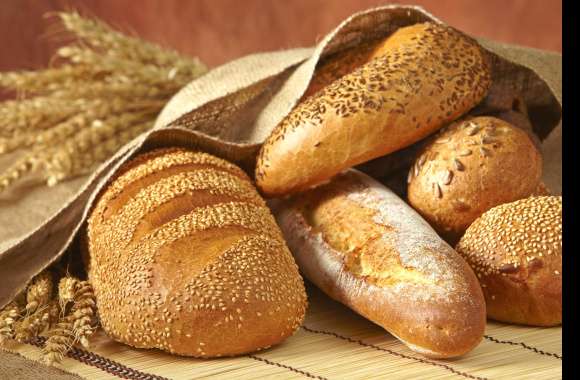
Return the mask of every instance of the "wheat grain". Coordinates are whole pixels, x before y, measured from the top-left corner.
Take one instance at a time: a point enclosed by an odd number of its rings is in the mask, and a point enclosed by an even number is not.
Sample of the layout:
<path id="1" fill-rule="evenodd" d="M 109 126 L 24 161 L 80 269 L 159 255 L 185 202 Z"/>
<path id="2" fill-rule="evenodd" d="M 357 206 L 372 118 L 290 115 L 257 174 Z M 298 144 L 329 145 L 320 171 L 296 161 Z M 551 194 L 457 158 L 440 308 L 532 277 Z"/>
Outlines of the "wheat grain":
<path id="1" fill-rule="evenodd" d="M 82 130 L 56 151 L 49 156 L 45 162 L 49 185 L 56 183 L 63 179 L 78 175 L 89 169 L 96 163 L 108 157 L 129 140 L 130 136 L 134 136 L 151 127 L 153 123 L 145 121 L 149 119 L 147 111 L 143 113 L 125 114 L 108 118 L 103 121 L 97 120 L 93 122 L 92 128 Z M 129 132 L 129 137 L 121 131 L 126 128 Z M 131 127 L 135 125 L 142 126 L 136 131 Z"/>
<path id="2" fill-rule="evenodd" d="M 79 110 L 82 106 L 78 100 L 61 99 L 53 97 L 35 97 L 16 101 L 7 101 L 0 104 L 0 136 L 7 137 L 11 137 L 23 132 L 32 133 L 38 130 L 42 130 L 51 126 L 63 120 Z"/>
<path id="3" fill-rule="evenodd" d="M 61 310 L 65 311 L 68 305 L 74 301 L 75 293 L 79 285 L 79 281 L 76 277 L 66 276 L 59 281 L 58 290 L 58 295 L 59 305 Z"/>
<path id="4" fill-rule="evenodd" d="M 88 281 L 81 281 L 78 285 L 73 306 L 71 312 L 73 324 L 73 329 L 76 340 L 80 342 L 82 346 L 87 347 L 89 346 L 88 339 L 93 333 L 96 328 L 96 301 L 93 289 Z"/>
<path id="5" fill-rule="evenodd" d="M 48 304 L 38 308 L 35 312 L 27 316 L 15 326 L 15 339 L 20 342 L 25 343 L 29 341 L 40 334 L 54 322 L 54 314 L 58 315 L 58 305 L 55 299 Z"/>
<path id="6" fill-rule="evenodd" d="M 47 333 L 48 338 L 45 346 L 43 350 L 43 359 L 46 364 L 50 365 L 61 362 L 65 354 L 78 342 L 85 347 L 88 347 L 88 338 L 92 335 L 96 328 L 96 301 L 92 287 L 88 281 L 80 281 L 71 277 L 65 280 L 59 281 L 59 296 L 69 302 L 72 296 L 73 303 L 70 313 L 62 317 L 58 323 L 51 329 Z M 74 287 L 74 293 L 71 297 L 70 291 Z"/>
<path id="7" fill-rule="evenodd" d="M 66 354 L 75 343 L 75 336 L 73 330 L 72 318 L 69 316 L 63 319 L 47 332 L 47 340 L 44 348 L 43 349 L 43 361 L 48 365 L 53 365 L 56 363 L 60 363 Z"/>
<path id="8" fill-rule="evenodd" d="M 135 136 L 151 128 L 155 118 L 169 98 L 187 83 L 207 70 L 197 59 L 184 57 L 173 51 L 163 49 L 156 45 L 115 31 L 105 24 L 96 20 L 85 19 L 76 13 L 61 13 L 60 18 L 64 27 L 76 37 L 77 41 L 58 49 L 54 62 L 60 66 L 40 71 L 25 71 L 0 74 L 0 86 L 20 91 L 21 99 L 0 103 L 0 154 L 19 150 L 23 152 L 14 164 L 0 173 L 0 193 L 28 174 L 42 172 L 48 185 L 53 185 L 65 179 L 89 172 L 96 164 L 104 161 Z"/>
<path id="9" fill-rule="evenodd" d="M 53 284 L 51 273 L 47 270 L 45 270 L 35 277 L 31 282 L 27 289 L 26 300 L 27 303 L 25 308 L 28 314 L 35 312 L 39 307 L 48 304 L 52 296 Z"/>
<path id="10" fill-rule="evenodd" d="M 82 66 L 64 65 L 57 68 L 51 68 L 40 71 L 21 71 L 0 73 L 0 87 L 11 89 L 26 93 L 29 92 L 37 94 L 47 94 L 57 88 L 69 85 L 76 81 L 81 81 L 98 74 L 88 66 Z"/>
<path id="11" fill-rule="evenodd" d="M 114 30 L 107 25 L 97 20 L 84 18 L 75 12 L 59 14 L 65 28 L 78 37 L 81 41 L 86 43 L 100 51 L 107 51 L 108 54 L 115 55 L 131 60 L 135 60 L 147 64 L 153 64 L 161 66 L 193 67 L 198 68 L 198 72 L 193 72 L 192 75 L 199 75 L 205 70 L 205 66 L 198 60 L 184 57 L 176 52 L 168 49 L 164 49 L 154 44 L 144 41 L 140 39 L 128 36 Z"/>
<path id="12" fill-rule="evenodd" d="M 22 314 L 22 307 L 13 301 L 4 307 L 0 313 L 0 346 L 8 339 L 12 339 L 14 335 L 14 324 L 18 321 Z"/>

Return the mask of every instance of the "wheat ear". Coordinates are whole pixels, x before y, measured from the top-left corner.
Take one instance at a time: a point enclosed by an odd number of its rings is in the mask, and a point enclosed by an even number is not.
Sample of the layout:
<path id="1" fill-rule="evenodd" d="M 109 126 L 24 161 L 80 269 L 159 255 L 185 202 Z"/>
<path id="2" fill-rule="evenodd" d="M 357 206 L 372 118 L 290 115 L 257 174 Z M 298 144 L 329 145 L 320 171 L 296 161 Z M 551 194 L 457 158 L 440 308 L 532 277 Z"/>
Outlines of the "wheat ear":
<path id="1" fill-rule="evenodd" d="M 47 332 L 47 340 L 44 348 L 43 349 L 43 361 L 48 365 L 52 365 L 56 363 L 60 363 L 66 354 L 74 344 L 75 340 L 75 336 L 73 330 L 73 324 L 71 316 L 67 316 L 59 322 L 51 329 Z"/>
<path id="2" fill-rule="evenodd" d="M 46 305 L 40 307 L 33 313 L 27 316 L 15 326 L 15 339 L 20 342 L 24 343 L 29 342 L 32 338 L 36 337 L 46 329 L 50 327 L 51 324 L 55 322 L 55 314 L 58 318 L 59 311 L 57 301 L 53 300 Z"/>
<path id="3" fill-rule="evenodd" d="M 14 327 L 15 323 L 19 320 L 22 315 L 22 308 L 15 302 L 11 302 L 4 307 L 0 313 L 0 346 L 8 339 L 12 339 L 14 335 Z"/>
<path id="4" fill-rule="evenodd" d="M 34 312 L 41 306 L 48 304 L 52 296 L 53 284 L 52 274 L 47 269 L 34 278 L 28 287 L 26 297 L 26 306 L 25 308 L 28 315 Z"/>
<path id="5" fill-rule="evenodd" d="M 74 302 L 71 312 L 73 323 L 73 330 L 75 335 L 75 339 L 79 341 L 83 347 L 89 348 L 88 338 L 92 335 L 96 328 L 96 301 L 93 289 L 88 281 L 82 281 L 78 284 L 78 288 L 75 293 Z"/>
<path id="6" fill-rule="evenodd" d="M 73 302 L 75 297 L 76 292 L 80 282 L 77 278 L 73 277 L 67 275 L 67 276 L 61 278 L 59 282 L 58 289 L 58 300 L 60 308 L 63 312 L 67 309 L 67 306 Z"/>

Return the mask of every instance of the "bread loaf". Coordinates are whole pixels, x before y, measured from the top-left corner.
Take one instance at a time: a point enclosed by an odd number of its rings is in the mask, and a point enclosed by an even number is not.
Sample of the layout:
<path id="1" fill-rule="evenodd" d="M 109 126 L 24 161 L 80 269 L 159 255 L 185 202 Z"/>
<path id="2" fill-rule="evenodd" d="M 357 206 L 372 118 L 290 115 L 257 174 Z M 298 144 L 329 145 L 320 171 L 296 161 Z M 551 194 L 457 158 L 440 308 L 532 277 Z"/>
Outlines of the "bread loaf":
<path id="1" fill-rule="evenodd" d="M 430 357 L 444 358 L 462 355 L 476 346 L 481 339 L 485 328 L 485 305 L 481 289 L 473 272 L 462 258 L 436 234 L 434 230 L 408 205 L 389 190 L 361 172 L 349 170 L 324 185 L 284 200 L 272 200 L 270 204 L 302 273 L 332 298 L 348 306 L 360 314 L 383 327 L 415 351 Z"/>
<path id="2" fill-rule="evenodd" d="M 470 226 L 457 246 L 457 251 L 464 256 L 477 274 L 486 299 L 488 316 L 499 321 L 540 326 L 549 326 L 561 324 L 562 318 L 562 198 L 557 196 L 532 197 L 495 207 L 485 213 Z"/>
<path id="3" fill-rule="evenodd" d="M 335 81 L 301 103 L 277 126 L 261 148 L 256 167 L 256 182 L 261 191 L 270 196 L 278 196 L 302 190 L 325 181 L 344 169 L 403 148 L 425 137 L 469 110 L 483 98 L 490 85 L 490 69 L 488 59 L 477 42 L 453 29 L 439 24 L 423 23 L 399 29 L 383 42 L 375 58 Z"/>
<path id="4" fill-rule="evenodd" d="M 542 159 L 541 155 L 526 132 L 502 120 L 491 117 L 475 117 L 456 122 L 447 128 L 425 148 L 409 172 L 408 197 L 409 202 L 450 244 L 456 244 L 469 225 L 484 212 L 495 206 L 530 196 L 536 191 L 543 191 L 539 187 L 542 171 Z"/>
<path id="5" fill-rule="evenodd" d="M 176 354 L 201 357 L 212 357 L 247 353 L 279 343 L 294 332 L 304 318 L 306 303 L 305 289 L 296 265 L 270 212 L 244 172 L 233 164 L 207 154 L 177 149 L 163 149 L 142 155 L 129 162 L 101 195 L 88 221 L 89 277 L 94 287 L 101 323 L 106 333 L 116 340 L 138 348 L 157 348 Z"/>
<path id="6" fill-rule="evenodd" d="M 388 51 L 388 44 L 389 38 L 376 41 L 371 41 L 335 54 L 324 61 L 316 70 L 301 100 L 303 100 L 319 91 L 336 80 L 353 71 L 364 64 Z"/>

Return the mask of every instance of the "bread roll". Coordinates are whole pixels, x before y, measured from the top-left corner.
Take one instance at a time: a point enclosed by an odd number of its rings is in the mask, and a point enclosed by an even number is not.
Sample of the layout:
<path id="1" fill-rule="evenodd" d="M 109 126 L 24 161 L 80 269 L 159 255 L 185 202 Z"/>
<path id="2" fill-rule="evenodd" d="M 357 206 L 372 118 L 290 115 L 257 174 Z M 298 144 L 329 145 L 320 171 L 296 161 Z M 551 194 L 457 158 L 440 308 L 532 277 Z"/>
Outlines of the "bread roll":
<path id="1" fill-rule="evenodd" d="M 94 287 L 101 323 L 106 333 L 116 340 L 138 348 L 156 348 L 180 355 L 207 357 L 236 355 L 262 349 L 281 342 L 299 327 L 304 317 L 306 305 L 306 294 L 298 269 L 269 210 L 243 171 L 234 165 L 210 155 L 178 149 L 165 149 L 139 156 L 127 164 L 100 197 L 88 221 L 89 277 Z"/>
<path id="2" fill-rule="evenodd" d="M 478 103 L 485 95 L 490 85 L 490 69 L 488 59 L 477 42 L 453 29 L 439 24 L 424 23 L 398 29 L 382 45 L 378 56 L 327 86 L 301 103 L 277 126 L 261 148 L 256 167 L 256 182 L 263 193 L 270 196 L 279 196 L 306 189 L 330 178 L 344 169 L 403 148 L 423 138 L 464 113 Z"/>
<path id="3" fill-rule="evenodd" d="M 424 149 L 409 172 L 408 197 L 409 202 L 448 242 L 455 244 L 471 223 L 484 212 L 495 206 L 530 196 L 539 186 L 542 173 L 542 156 L 526 133 L 502 120 L 491 117 L 476 117 L 456 122 L 446 129 Z"/>
<path id="4" fill-rule="evenodd" d="M 538 326 L 551 326 L 561 324 L 562 318 L 562 198 L 557 196 L 532 197 L 495 207 L 485 213 L 470 226 L 457 246 L 457 251 L 464 256 L 475 271 L 479 279 L 486 299 L 488 316 L 499 321 Z"/>
<path id="5" fill-rule="evenodd" d="M 481 340 L 485 327 L 485 303 L 480 287 L 474 274 L 467 264 L 450 246 L 446 244 L 420 216 L 392 192 L 361 172 L 351 170 L 336 177 L 329 183 L 288 199 L 272 201 L 271 206 L 291 250 L 303 274 L 331 297 L 383 327 L 415 351 L 430 357 L 442 358 L 461 355 L 473 349 Z"/>

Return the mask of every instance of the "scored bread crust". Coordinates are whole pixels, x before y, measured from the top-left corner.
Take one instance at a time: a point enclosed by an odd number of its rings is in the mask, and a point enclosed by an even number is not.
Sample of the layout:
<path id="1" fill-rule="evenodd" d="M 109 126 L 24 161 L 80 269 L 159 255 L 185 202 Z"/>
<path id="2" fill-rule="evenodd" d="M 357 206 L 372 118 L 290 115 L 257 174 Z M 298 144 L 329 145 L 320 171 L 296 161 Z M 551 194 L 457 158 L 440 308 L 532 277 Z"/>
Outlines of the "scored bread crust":
<path id="1" fill-rule="evenodd" d="M 296 265 L 270 212 L 245 173 L 235 165 L 207 154 L 175 148 L 157 150 L 137 157 L 126 165 L 101 195 L 88 221 L 88 274 L 95 291 L 100 320 L 105 332 L 116 340 L 138 348 L 157 348 L 180 355 L 203 357 L 230 356 L 259 350 L 278 343 L 294 333 L 304 318 L 306 306 L 306 293 Z"/>
<path id="2" fill-rule="evenodd" d="M 439 238 L 430 226 L 414 211 L 392 192 L 369 177 L 352 169 L 332 179 L 330 183 L 288 199 L 269 201 L 288 244 L 303 274 L 331 297 L 381 326 L 407 344 L 411 349 L 427 356 L 441 358 L 459 356 L 473 349 L 481 341 L 485 327 L 485 305 L 482 292 L 474 274 L 467 264 L 452 248 Z"/>
<path id="3" fill-rule="evenodd" d="M 562 196 L 534 196 L 495 207 L 485 213 L 469 227 L 457 246 L 457 250 L 468 262 L 477 274 L 486 299 L 488 317 L 499 321 L 537 326 L 552 326 L 561 324 L 562 320 Z"/>
<path id="4" fill-rule="evenodd" d="M 545 189 L 540 185 L 542 173 L 542 155 L 526 132 L 500 119 L 492 117 L 473 117 L 459 121 L 446 128 L 426 146 L 409 171 L 407 192 L 409 202 L 450 244 L 455 245 L 472 222 L 488 210 L 495 206 L 527 197 Z"/>
<path id="5" fill-rule="evenodd" d="M 382 42 L 379 53 L 362 66 L 333 82 L 299 104 L 273 131 L 260 149 L 255 174 L 257 186 L 267 196 L 279 196 L 303 190 L 320 183 L 347 168 L 406 147 L 427 136 L 472 108 L 485 96 L 491 84 L 489 59 L 476 41 L 449 27 L 433 23 L 423 23 L 399 29 Z"/>

